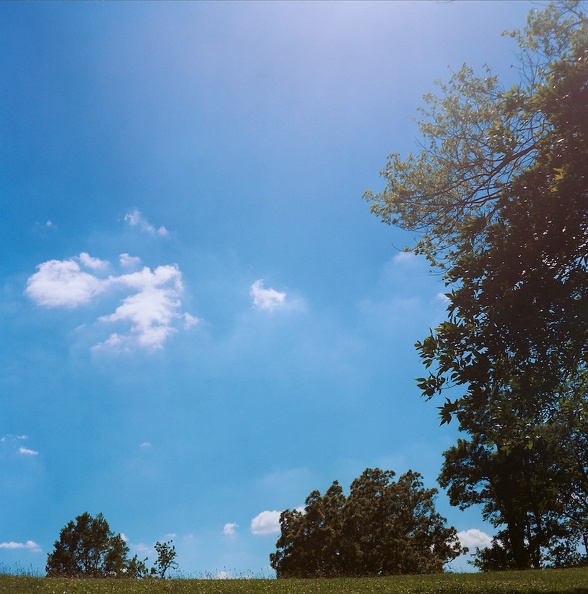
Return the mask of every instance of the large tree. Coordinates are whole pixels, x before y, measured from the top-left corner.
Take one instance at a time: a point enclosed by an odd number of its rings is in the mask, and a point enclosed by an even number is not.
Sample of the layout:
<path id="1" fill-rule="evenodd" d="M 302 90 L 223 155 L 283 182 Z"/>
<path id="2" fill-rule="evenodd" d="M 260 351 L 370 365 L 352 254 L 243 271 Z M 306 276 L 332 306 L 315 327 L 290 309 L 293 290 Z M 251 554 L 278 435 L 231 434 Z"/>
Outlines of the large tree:
<path id="1" fill-rule="evenodd" d="M 445 525 L 445 519 L 434 510 L 435 489 L 425 489 L 420 474 L 410 471 L 394 481 L 394 472 L 367 468 L 364 473 L 352 483 L 349 496 L 345 497 L 339 484 L 335 481 L 323 496 L 315 490 L 307 498 L 304 510 L 285 510 L 280 517 L 281 535 L 277 542 L 277 551 L 269 556 L 278 578 L 299 577 L 369 576 L 403 574 L 433 573 L 442 571 L 444 564 L 460 555 L 462 551 L 455 529 Z"/>
<path id="2" fill-rule="evenodd" d="M 421 124 L 424 151 L 403 161 L 393 154 L 383 174 L 388 182 L 383 193 L 366 193 L 374 212 L 385 221 L 423 234 L 414 249 L 444 273 L 449 292 L 448 319 L 416 346 L 430 373 L 418 382 L 427 399 L 450 390 L 441 410 L 442 423 L 456 417 L 466 437 L 446 453 L 441 479 L 455 505 L 483 504 L 484 514 L 501 529 L 487 563 L 523 567 L 572 562 L 575 557 L 574 544 L 585 527 L 571 510 L 586 506 L 588 490 L 586 456 L 581 453 L 586 442 L 586 411 L 588 342 L 588 24 L 578 2 L 567 1 L 530 13 L 526 31 L 513 33 L 521 48 L 521 82 L 506 92 L 489 70 L 480 78 L 465 66 L 441 87 L 441 96 L 426 95 L 425 119 Z"/>

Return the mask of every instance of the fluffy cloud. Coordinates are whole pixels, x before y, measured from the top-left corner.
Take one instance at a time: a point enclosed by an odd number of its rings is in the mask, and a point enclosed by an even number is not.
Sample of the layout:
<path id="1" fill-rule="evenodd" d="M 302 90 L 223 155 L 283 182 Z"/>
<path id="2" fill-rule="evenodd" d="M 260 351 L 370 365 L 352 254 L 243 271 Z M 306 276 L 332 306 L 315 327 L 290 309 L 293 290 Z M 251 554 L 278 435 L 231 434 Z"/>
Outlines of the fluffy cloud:
<path id="1" fill-rule="evenodd" d="M 136 227 L 142 231 L 152 235 L 167 236 L 169 231 L 163 226 L 156 228 L 146 220 L 138 209 L 134 209 L 132 212 L 125 215 L 124 220 L 126 222 L 132 227 Z"/>
<path id="2" fill-rule="evenodd" d="M 93 274 L 81 270 L 78 260 L 83 263 L 84 258 L 78 257 L 77 259 L 51 260 L 37 266 L 37 272 L 30 277 L 27 282 L 26 294 L 39 305 L 47 307 L 60 307 L 73 308 L 87 303 L 107 288 L 104 280 L 97 277 Z"/>
<path id="3" fill-rule="evenodd" d="M 273 289 L 265 289 L 263 286 L 263 280 L 261 279 L 256 281 L 251 285 L 250 294 L 253 300 L 253 306 L 262 309 L 271 310 L 284 305 L 286 298 L 286 292 L 279 292 Z"/>
<path id="4" fill-rule="evenodd" d="M 26 293 L 36 304 L 50 308 L 73 308 L 94 302 L 98 296 L 108 291 L 122 290 L 126 295 L 113 313 L 99 316 L 99 322 L 122 325 L 131 329 L 123 333 L 114 332 L 94 349 L 129 350 L 135 346 L 151 349 L 160 349 L 168 338 L 176 331 L 176 321 L 183 320 L 186 329 L 198 323 L 199 319 L 187 313 L 181 313 L 182 275 L 177 265 L 159 266 L 153 270 L 147 267 L 132 273 L 102 277 L 97 274 L 109 268 L 109 263 L 84 253 L 76 257 L 64 260 L 51 260 L 38 265 L 37 272 L 28 279 Z M 119 260 L 122 265 L 136 265 L 139 260 L 122 253 Z"/>
<path id="5" fill-rule="evenodd" d="M 485 548 L 491 546 L 492 541 L 492 537 L 478 529 L 471 529 L 459 532 L 457 535 L 462 546 L 468 547 L 471 550 L 478 548 Z"/>
<path id="6" fill-rule="evenodd" d="M 24 543 L 14 542 L 4 542 L 0 543 L 0 549 L 9 549 L 13 550 L 18 549 L 23 549 L 31 551 L 36 553 L 42 550 L 40 546 L 32 540 L 29 540 Z"/>
<path id="7" fill-rule="evenodd" d="M 138 267 L 141 263 L 141 258 L 134 256 L 130 256 L 127 252 L 119 255 L 119 263 L 121 267 L 126 268 L 133 268 Z"/>
<path id="8" fill-rule="evenodd" d="M 178 311 L 181 305 L 179 297 L 182 290 L 181 273 L 176 266 L 159 266 L 153 272 L 145 266 L 142 271 L 110 279 L 112 282 L 137 291 L 136 293 L 124 298 L 122 303 L 113 313 L 99 318 L 102 322 L 129 322 L 131 326 L 131 335 L 125 338 L 117 334 L 111 335 L 110 340 L 116 335 L 116 343 L 134 343 L 147 348 L 161 348 L 168 337 L 177 330 L 172 325 L 173 320 L 180 317 Z"/>
<path id="9" fill-rule="evenodd" d="M 279 521 L 281 513 L 282 512 L 273 510 L 274 511 L 263 511 L 251 520 L 251 532 L 255 535 L 266 535 L 278 533 L 280 532 L 280 525 Z"/>
<path id="10" fill-rule="evenodd" d="M 238 528 L 238 524 L 234 523 L 227 523 L 226 525 L 225 523 L 223 530 L 223 534 L 231 538 L 236 538 L 237 535 L 236 530 Z"/>
<path id="11" fill-rule="evenodd" d="M 92 257 L 86 252 L 82 252 L 78 257 L 79 261 L 84 267 L 89 268 L 93 270 L 105 270 L 108 266 L 108 262 Z"/>

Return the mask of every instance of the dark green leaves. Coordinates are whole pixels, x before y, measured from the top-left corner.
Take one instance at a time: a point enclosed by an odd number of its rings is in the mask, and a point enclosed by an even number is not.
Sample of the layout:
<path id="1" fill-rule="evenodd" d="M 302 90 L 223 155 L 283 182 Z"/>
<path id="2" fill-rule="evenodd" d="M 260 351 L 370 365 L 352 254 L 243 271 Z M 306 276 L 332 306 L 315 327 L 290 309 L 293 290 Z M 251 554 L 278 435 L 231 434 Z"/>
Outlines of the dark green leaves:
<path id="1" fill-rule="evenodd" d="M 444 564 L 462 553 L 455 529 L 446 527 L 445 520 L 434 510 L 435 489 L 425 489 L 420 474 L 409 471 L 394 482 L 394 472 L 367 468 L 364 473 L 352 483 L 350 493 L 347 499 L 336 481 L 323 496 L 315 490 L 307 498 L 304 514 L 297 510 L 286 510 L 280 515 L 281 535 L 277 542 L 277 552 L 270 555 L 271 565 L 276 570 L 278 578 L 295 577 L 374 576 L 441 572 Z"/>

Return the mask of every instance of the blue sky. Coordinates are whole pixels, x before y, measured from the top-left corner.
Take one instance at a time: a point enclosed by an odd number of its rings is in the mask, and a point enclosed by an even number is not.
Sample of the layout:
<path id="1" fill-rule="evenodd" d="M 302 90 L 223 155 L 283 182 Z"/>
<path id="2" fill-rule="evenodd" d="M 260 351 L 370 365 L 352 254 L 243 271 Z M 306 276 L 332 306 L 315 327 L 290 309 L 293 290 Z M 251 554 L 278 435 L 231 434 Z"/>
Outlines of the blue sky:
<path id="1" fill-rule="evenodd" d="M 422 261 L 399 251 L 414 238 L 375 219 L 361 195 L 384 186 L 378 174 L 392 150 L 404 154 L 417 149 L 417 108 L 436 79 L 445 79 L 465 61 L 476 69 L 487 63 L 509 83 L 516 75 L 516 47 L 501 31 L 523 26 L 531 2 L 0 3 L 0 333 L 0 563 L 43 568 L 62 527 L 81 512 L 103 513 L 114 531 L 123 533 L 133 553 L 153 558 L 154 542 L 172 537 L 184 574 L 272 575 L 268 557 L 275 547 L 278 511 L 300 506 L 312 489 L 325 490 L 336 478 L 345 487 L 367 467 L 421 471 L 428 486 L 435 487 L 443 453 L 456 439 L 456 427 L 439 427 L 436 404 L 422 400 L 413 378 L 423 374 L 413 344 L 444 318 L 443 284 Z M 436 505 L 469 543 L 493 532 L 475 509 L 460 513 L 441 492 Z"/>

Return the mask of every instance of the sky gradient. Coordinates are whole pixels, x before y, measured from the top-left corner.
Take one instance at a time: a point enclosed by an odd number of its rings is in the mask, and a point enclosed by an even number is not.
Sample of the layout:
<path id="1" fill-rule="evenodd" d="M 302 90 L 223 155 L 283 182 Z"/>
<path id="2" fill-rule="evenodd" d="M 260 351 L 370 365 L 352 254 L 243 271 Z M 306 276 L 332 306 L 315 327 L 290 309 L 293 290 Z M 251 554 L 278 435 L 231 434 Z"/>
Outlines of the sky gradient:
<path id="1" fill-rule="evenodd" d="M 457 438 L 455 426 L 439 426 L 437 402 L 424 402 L 413 380 L 423 372 L 413 345 L 445 317 L 444 283 L 421 260 L 401 251 L 415 238 L 376 220 L 362 196 L 366 189 L 379 190 L 388 153 L 418 151 L 417 109 L 436 79 L 446 79 L 465 62 L 479 70 L 487 62 L 510 85 L 516 78 L 517 47 L 501 31 L 523 27 L 531 2 L 420 2 L 0 3 L 0 336 L 0 563 L 43 568 L 62 527 L 82 512 L 103 513 L 113 530 L 124 534 L 132 553 L 154 561 L 153 543 L 172 537 L 184 575 L 272 575 L 268 556 L 275 548 L 280 510 L 301 506 L 309 493 L 338 481 L 346 488 L 367 467 L 421 472 L 428 487 L 435 487 L 444 452 Z M 492 531 L 476 509 L 460 513 L 440 492 L 436 506 L 469 544 L 486 543 Z"/>

